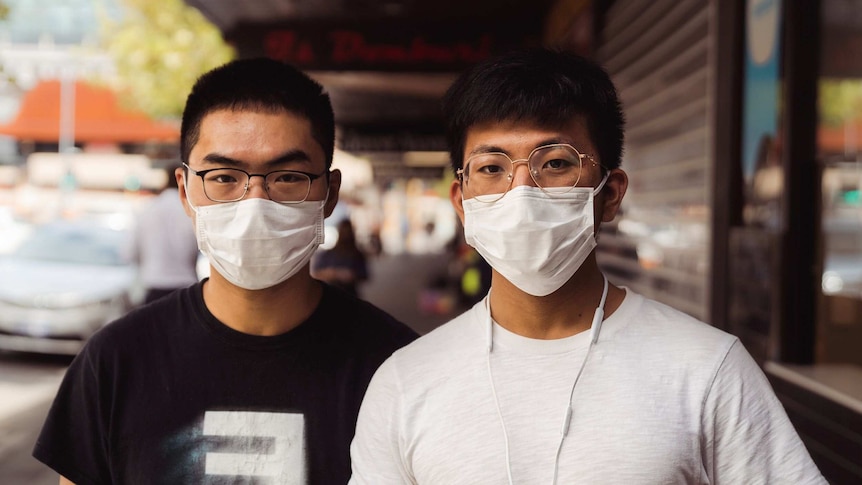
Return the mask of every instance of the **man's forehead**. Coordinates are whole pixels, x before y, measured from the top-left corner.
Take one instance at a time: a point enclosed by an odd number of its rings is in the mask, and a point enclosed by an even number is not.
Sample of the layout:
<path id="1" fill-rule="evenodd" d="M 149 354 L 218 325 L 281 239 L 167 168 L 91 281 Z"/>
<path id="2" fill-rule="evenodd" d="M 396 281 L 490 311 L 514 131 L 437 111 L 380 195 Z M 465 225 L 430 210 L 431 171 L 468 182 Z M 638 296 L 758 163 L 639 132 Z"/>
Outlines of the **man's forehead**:
<path id="1" fill-rule="evenodd" d="M 540 144 L 553 143 L 568 143 L 593 146 L 593 141 L 584 118 L 580 116 L 563 125 L 553 124 L 544 124 L 530 120 L 512 120 L 494 121 L 479 123 L 472 126 L 467 130 L 466 143 L 465 149 L 472 150 L 471 145 L 485 144 L 532 143 Z"/>
<path id="2" fill-rule="evenodd" d="M 322 148 L 312 135 L 310 122 L 304 117 L 285 111 L 274 112 L 255 110 L 220 109 L 211 111 L 201 121 L 198 139 L 192 148 L 191 159 L 204 163 L 213 163 L 224 160 L 230 160 L 236 166 L 256 165 L 263 161 L 280 160 L 281 163 L 295 163 L 311 162 L 319 158 L 323 161 Z M 288 156 L 284 154 L 301 154 L 301 156 Z"/>
<path id="3" fill-rule="evenodd" d="M 224 107 L 213 109 L 205 113 L 201 118 L 201 129 L 205 125 L 227 119 L 245 118 L 263 123 L 282 122 L 305 124 L 310 126 L 311 122 L 307 117 L 284 109 L 268 109 L 253 107 L 243 107 L 237 108 Z"/>

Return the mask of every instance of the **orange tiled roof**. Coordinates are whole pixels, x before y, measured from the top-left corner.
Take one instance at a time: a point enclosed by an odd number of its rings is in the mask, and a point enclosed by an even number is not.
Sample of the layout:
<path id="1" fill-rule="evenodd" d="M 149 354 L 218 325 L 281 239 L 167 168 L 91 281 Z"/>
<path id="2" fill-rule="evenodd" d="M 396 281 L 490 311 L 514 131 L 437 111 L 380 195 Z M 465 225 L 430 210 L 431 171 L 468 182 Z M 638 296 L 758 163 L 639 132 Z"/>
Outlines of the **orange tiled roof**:
<path id="1" fill-rule="evenodd" d="M 75 83 L 75 110 L 74 137 L 77 142 L 114 142 L 121 143 L 153 141 L 171 142 L 179 140 L 179 128 L 170 124 L 153 121 L 144 114 L 122 108 L 118 103 L 114 92 L 109 89 L 79 81 Z M 0 125 L 0 134 L 11 136 L 21 140 L 29 140 L 47 142 L 55 142 L 59 140 L 60 118 L 60 98 L 61 84 L 59 80 L 49 80 L 41 82 L 25 94 L 19 111 L 15 119 L 4 125 Z"/>

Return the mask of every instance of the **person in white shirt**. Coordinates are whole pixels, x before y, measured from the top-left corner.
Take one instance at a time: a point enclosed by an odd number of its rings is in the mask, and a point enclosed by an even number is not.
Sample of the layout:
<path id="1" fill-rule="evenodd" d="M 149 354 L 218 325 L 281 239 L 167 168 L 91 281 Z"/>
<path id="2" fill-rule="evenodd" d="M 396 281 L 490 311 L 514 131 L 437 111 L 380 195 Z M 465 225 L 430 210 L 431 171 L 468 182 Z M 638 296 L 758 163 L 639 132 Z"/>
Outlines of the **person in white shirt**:
<path id="1" fill-rule="evenodd" d="M 351 448 L 352 484 L 734 484 L 826 484 L 763 374 L 737 338 L 660 303 L 608 282 L 597 264 L 594 249 L 601 224 L 615 219 L 629 182 L 620 165 L 625 123 L 615 88 L 603 68 L 577 55 L 534 47 L 490 59 L 461 75 L 447 93 L 443 104 L 455 179 L 451 186 L 451 200 L 464 226 L 466 239 L 493 267 L 492 286 L 486 298 L 462 315 L 394 353 L 377 371 L 365 396 Z"/>
<path id="2" fill-rule="evenodd" d="M 129 257 L 140 266 L 141 279 L 146 291 L 144 303 L 148 303 L 164 296 L 179 288 L 184 288 L 196 283 L 199 279 L 196 267 L 200 252 L 193 228 L 188 223 L 188 219 L 181 201 L 174 171 L 180 165 L 165 167 L 167 184 L 139 213 L 134 226 L 130 240 Z"/>

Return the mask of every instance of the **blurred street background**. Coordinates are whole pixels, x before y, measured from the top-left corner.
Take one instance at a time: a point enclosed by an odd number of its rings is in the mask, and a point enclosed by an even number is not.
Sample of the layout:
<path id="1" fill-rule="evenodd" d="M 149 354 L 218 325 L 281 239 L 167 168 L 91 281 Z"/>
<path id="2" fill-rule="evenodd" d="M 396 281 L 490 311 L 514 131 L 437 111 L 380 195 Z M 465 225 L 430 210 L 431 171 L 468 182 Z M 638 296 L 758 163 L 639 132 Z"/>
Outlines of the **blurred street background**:
<path id="1" fill-rule="evenodd" d="M 601 229 L 598 254 L 601 267 L 613 282 L 663 302 L 738 336 L 766 372 L 817 464 L 833 484 L 862 482 L 862 0 L 437 0 L 0 0 L 0 484 L 57 484 L 57 476 L 29 455 L 63 371 L 88 337 L 102 325 L 142 303 L 145 286 L 128 245 L 138 216 L 167 188 L 166 170 L 178 164 L 179 117 L 191 84 L 202 73 L 235 57 L 267 56 L 296 64 L 324 85 L 333 99 L 337 128 L 335 167 L 344 173 L 340 203 L 326 224 L 324 251 L 339 250 L 346 221 L 368 268 L 355 291 L 424 335 L 482 298 L 488 288 L 488 267 L 465 243 L 448 195 L 453 178 L 440 117 L 440 97 L 457 74 L 478 60 L 516 47 L 543 44 L 577 52 L 603 63 L 618 87 L 627 121 L 623 166 L 631 183 L 619 218 Z M 200 257 L 195 271 L 205 277 L 208 263 Z"/>

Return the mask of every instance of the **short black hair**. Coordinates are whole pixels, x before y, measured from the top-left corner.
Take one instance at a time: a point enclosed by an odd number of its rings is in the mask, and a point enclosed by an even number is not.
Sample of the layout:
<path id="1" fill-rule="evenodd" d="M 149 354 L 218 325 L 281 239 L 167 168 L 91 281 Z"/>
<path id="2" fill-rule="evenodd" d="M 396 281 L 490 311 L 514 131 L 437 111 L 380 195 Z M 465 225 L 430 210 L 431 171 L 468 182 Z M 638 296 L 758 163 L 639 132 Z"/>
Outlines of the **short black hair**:
<path id="1" fill-rule="evenodd" d="M 180 148 L 182 161 L 188 163 L 191 150 L 198 141 L 203 118 L 211 112 L 222 109 L 258 111 L 268 113 L 287 112 L 307 118 L 311 125 L 311 135 L 321 146 L 326 157 L 326 169 L 330 168 L 334 151 L 335 135 L 334 116 L 329 96 L 321 85 L 296 68 L 286 63 L 267 58 L 255 58 L 235 60 L 207 72 L 198 79 L 187 99 L 182 119 Z"/>
<path id="2" fill-rule="evenodd" d="M 544 126 L 565 126 L 577 116 L 583 116 L 603 166 L 609 170 L 620 166 L 622 154 L 624 120 L 622 109 L 616 90 L 607 72 L 594 62 L 573 53 L 545 48 L 535 47 L 514 50 L 481 62 L 460 75 L 446 93 L 443 100 L 443 110 L 447 141 L 454 171 L 462 167 L 467 131 L 474 125 L 489 122 L 522 121 Z"/>

